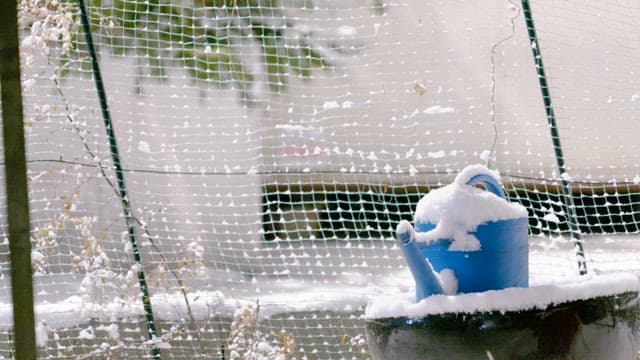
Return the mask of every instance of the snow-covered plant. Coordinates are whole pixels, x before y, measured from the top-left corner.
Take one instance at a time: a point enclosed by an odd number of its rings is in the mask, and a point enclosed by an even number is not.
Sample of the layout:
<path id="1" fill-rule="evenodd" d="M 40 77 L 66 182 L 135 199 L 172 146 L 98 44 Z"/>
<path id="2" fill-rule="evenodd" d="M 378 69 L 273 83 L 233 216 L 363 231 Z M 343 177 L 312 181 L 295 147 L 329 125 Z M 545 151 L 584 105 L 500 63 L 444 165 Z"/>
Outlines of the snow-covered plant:
<path id="1" fill-rule="evenodd" d="M 203 262 L 204 254 L 204 248 L 200 242 L 192 241 L 184 246 L 180 263 L 178 265 L 178 272 L 188 277 L 201 276 L 206 276 L 206 268 Z"/>
<path id="2" fill-rule="evenodd" d="M 57 248 L 58 233 L 73 231 L 84 241 L 84 246 L 80 253 L 73 256 L 74 270 L 85 274 L 81 284 L 81 291 L 87 300 L 96 301 L 102 300 L 105 288 L 116 288 L 114 282 L 119 276 L 111 270 L 111 261 L 102 247 L 102 242 L 106 235 L 103 231 L 94 235 L 93 226 L 97 221 L 97 217 L 83 216 L 77 214 L 76 204 L 70 201 L 64 201 L 57 218 L 39 227 L 35 227 L 31 237 L 34 245 L 31 256 L 35 274 L 41 274 L 46 272 L 47 257 L 50 251 Z"/>
<path id="3" fill-rule="evenodd" d="M 359 334 L 351 338 L 349 338 L 346 334 L 343 342 L 344 344 L 348 343 L 352 346 L 349 350 L 352 352 L 355 352 L 363 354 L 367 353 L 367 347 L 366 338 L 364 334 Z"/>
<path id="4" fill-rule="evenodd" d="M 50 57 L 60 55 L 67 58 L 74 46 L 73 39 L 79 24 L 77 13 L 77 9 L 68 2 L 57 0 L 20 0 L 18 6 L 19 10 L 18 19 L 20 28 L 28 29 L 28 33 L 23 38 L 20 46 L 23 81 L 23 87 L 28 93 L 41 73 L 35 71 L 36 63 L 42 56 L 48 61 Z"/>
<path id="5" fill-rule="evenodd" d="M 57 218 L 38 226 L 34 227 L 31 238 L 33 245 L 31 256 L 33 268 L 35 274 L 43 274 L 47 272 L 48 257 L 52 251 L 57 251 L 59 233 L 65 231 L 75 231 L 85 242 L 85 246 L 84 253 L 99 257 L 96 261 L 103 264 L 110 264 L 105 254 L 101 253 L 99 243 L 104 236 L 104 232 L 95 237 L 91 229 L 98 219 L 94 217 L 84 216 L 78 215 L 77 207 L 73 200 L 80 194 L 76 190 L 71 197 L 63 196 L 59 199 L 62 201 L 61 210 L 58 214 Z M 92 266 L 87 263 L 86 255 L 83 263 L 80 257 L 76 256 L 76 269 L 79 265 L 85 271 Z M 40 174 L 31 178 L 31 185 L 37 183 L 37 179 L 44 174 Z"/>
<path id="6" fill-rule="evenodd" d="M 23 39 L 23 45 L 28 46 L 34 49 L 40 49 L 49 55 L 50 48 L 53 43 L 60 48 L 63 54 L 68 54 L 73 47 L 73 36 L 78 25 L 77 16 L 77 9 L 68 2 L 57 0 L 21 0 L 19 3 L 19 25 L 22 27 L 30 27 L 32 33 Z"/>
<path id="7" fill-rule="evenodd" d="M 58 245 L 57 240 L 61 232 L 66 234 L 74 233 L 83 241 L 84 245 L 81 251 L 73 256 L 74 270 L 84 275 L 81 285 L 80 290 L 85 301 L 96 302 L 100 303 L 105 300 L 106 291 L 110 289 L 116 290 L 120 289 L 120 298 L 128 298 L 133 294 L 137 295 L 137 280 L 134 274 L 123 276 L 111 270 L 112 264 L 108 254 L 104 251 L 102 243 L 106 237 L 106 233 L 102 231 L 96 233 L 93 228 L 98 219 L 92 216 L 80 215 L 75 203 L 63 197 L 62 208 L 55 219 L 39 227 L 35 227 L 32 233 L 32 241 L 34 245 L 31 256 L 35 274 L 42 274 L 47 272 L 47 259 L 51 251 L 56 251 Z M 74 197 L 78 196 L 79 192 L 74 192 Z"/>
<path id="8" fill-rule="evenodd" d="M 157 349 L 171 349 L 170 341 L 181 337 L 187 333 L 186 328 L 180 325 L 174 325 L 167 331 L 165 331 L 163 335 L 159 337 L 155 337 L 152 339 L 148 340 L 143 343 L 143 346 L 149 351 L 154 348 Z"/>
<path id="9" fill-rule="evenodd" d="M 118 275 L 110 269 L 111 265 L 111 261 L 102 247 L 101 237 L 92 236 L 90 225 L 97 218 L 82 217 L 74 224 L 78 230 L 80 230 L 85 240 L 84 248 L 81 253 L 73 258 L 76 270 L 85 274 L 81 284 L 81 291 L 86 300 L 101 302 L 105 296 L 105 290 L 118 288 L 115 282 L 118 278 Z"/>
<path id="10" fill-rule="evenodd" d="M 294 336 L 290 333 L 283 330 L 279 334 L 272 336 L 263 333 L 259 328 L 259 305 L 249 304 L 238 309 L 234 314 L 227 345 L 229 352 L 229 359 L 234 360 L 276 360 L 295 359 L 296 343 Z"/>
<path id="11" fill-rule="evenodd" d="M 27 130 L 41 120 L 59 119 L 72 126 L 72 130 L 84 144 L 89 159 L 97 159 L 88 146 L 83 123 L 80 119 L 83 108 L 70 103 L 64 95 L 59 79 L 59 75 L 65 64 L 58 59 L 68 58 L 74 47 L 74 41 L 79 23 L 78 11 L 73 2 L 58 0 L 19 0 L 19 26 L 27 31 L 21 42 L 22 85 L 26 96 L 30 95 L 39 81 L 52 82 L 60 97 L 57 101 L 41 102 L 40 97 L 34 96 L 32 100 L 25 102 L 25 123 Z M 91 228 L 97 221 L 96 217 L 77 215 L 76 201 L 80 194 L 79 186 L 71 194 L 61 196 L 62 206 L 57 218 L 34 229 L 32 237 L 33 242 L 32 261 L 36 273 L 46 273 L 47 259 L 50 251 L 57 248 L 57 239 L 61 231 L 73 230 L 84 242 L 83 251 L 73 257 L 75 270 L 85 274 L 81 286 L 81 290 L 86 300 L 102 301 L 107 288 L 116 288 L 115 281 L 121 277 L 111 270 L 111 262 L 101 245 L 106 235 L 102 232 L 95 235 Z M 55 166 L 31 178 L 31 187 L 41 180 L 61 170 Z"/>
<path id="12" fill-rule="evenodd" d="M 20 46 L 22 83 L 24 96 L 30 96 L 39 79 L 47 79 L 57 82 L 58 76 L 65 64 L 57 60 L 52 64 L 52 58 L 68 58 L 74 46 L 73 39 L 79 24 L 76 8 L 71 3 L 58 0 L 20 0 L 18 18 L 20 27 L 27 30 L 27 34 L 22 38 Z M 28 130 L 38 121 L 60 113 L 57 105 L 48 103 L 42 104 L 35 99 L 30 102 L 25 102 L 25 125 Z M 48 70 L 42 67 L 43 62 L 51 65 Z M 74 112 L 77 110 L 70 107 L 70 111 Z"/>

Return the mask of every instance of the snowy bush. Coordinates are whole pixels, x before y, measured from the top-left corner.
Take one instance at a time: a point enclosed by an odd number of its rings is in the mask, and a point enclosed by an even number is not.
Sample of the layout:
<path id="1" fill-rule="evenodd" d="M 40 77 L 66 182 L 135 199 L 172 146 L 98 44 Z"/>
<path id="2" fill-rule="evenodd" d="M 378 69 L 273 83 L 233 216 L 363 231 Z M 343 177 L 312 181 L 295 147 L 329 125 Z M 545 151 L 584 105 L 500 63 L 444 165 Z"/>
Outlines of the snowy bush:
<path id="1" fill-rule="evenodd" d="M 227 346 L 229 353 L 229 359 L 234 360 L 274 360 L 295 359 L 294 354 L 296 347 L 295 339 L 291 333 L 283 331 L 272 337 L 265 334 L 259 329 L 259 306 L 256 302 L 256 305 L 250 304 L 242 307 L 237 310 L 234 315 Z"/>

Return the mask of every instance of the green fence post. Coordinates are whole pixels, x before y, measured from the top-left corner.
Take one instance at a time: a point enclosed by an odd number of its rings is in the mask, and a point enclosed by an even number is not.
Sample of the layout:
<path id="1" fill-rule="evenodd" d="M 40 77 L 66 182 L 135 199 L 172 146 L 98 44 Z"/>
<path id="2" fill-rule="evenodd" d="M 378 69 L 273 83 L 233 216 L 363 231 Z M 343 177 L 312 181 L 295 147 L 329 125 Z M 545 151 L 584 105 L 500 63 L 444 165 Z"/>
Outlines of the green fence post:
<path id="1" fill-rule="evenodd" d="M 129 198 L 122 168 L 114 129 L 110 114 L 105 90 L 92 37 L 91 29 L 85 5 L 83 0 L 78 0 L 78 4 L 81 12 L 81 20 L 85 34 L 88 50 L 90 54 L 94 78 L 101 108 L 104 123 L 110 147 L 110 150 L 117 182 L 118 191 L 124 214 L 129 240 L 132 246 L 133 251 L 134 263 L 141 266 L 137 273 L 138 281 L 142 295 L 143 307 L 145 314 L 148 336 L 151 341 L 157 337 L 157 333 L 149 291 L 144 270 L 142 270 L 142 260 L 137 241 L 134 219 Z M 152 346 L 152 356 L 156 359 L 160 359 L 160 351 L 158 347 Z"/>
<path id="2" fill-rule="evenodd" d="M 539 44 L 532 16 L 531 9 L 527 0 L 522 0 L 523 11 L 533 55 L 543 100 L 556 160 L 560 175 L 562 184 L 561 191 L 563 206 L 567 215 L 571 236 L 573 242 L 578 264 L 579 273 L 583 275 L 587 274 L 587 269 L 582 242 L 582 237 L 579 228 L 575 211 L 575 207 L 569 181 L 567 176 L 566 167 L 559 134 L 546 75 Z"/>

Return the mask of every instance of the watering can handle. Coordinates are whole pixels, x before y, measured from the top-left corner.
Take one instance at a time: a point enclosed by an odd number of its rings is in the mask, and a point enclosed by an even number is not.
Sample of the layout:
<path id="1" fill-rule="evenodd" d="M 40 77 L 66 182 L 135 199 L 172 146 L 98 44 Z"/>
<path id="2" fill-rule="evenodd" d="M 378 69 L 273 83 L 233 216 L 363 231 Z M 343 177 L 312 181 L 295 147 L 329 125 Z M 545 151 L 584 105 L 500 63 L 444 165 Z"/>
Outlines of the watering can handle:
<path id="1" fill-rule="evenodd" d="M 499 197 L 504 199 L 505 197 L 504 191 L 498 181 L 491 175 L 485 174 L 480 173 L 471 177 L 466 184 L 472 186 L 478 184 L 482 185 L 489 191 Z"/>

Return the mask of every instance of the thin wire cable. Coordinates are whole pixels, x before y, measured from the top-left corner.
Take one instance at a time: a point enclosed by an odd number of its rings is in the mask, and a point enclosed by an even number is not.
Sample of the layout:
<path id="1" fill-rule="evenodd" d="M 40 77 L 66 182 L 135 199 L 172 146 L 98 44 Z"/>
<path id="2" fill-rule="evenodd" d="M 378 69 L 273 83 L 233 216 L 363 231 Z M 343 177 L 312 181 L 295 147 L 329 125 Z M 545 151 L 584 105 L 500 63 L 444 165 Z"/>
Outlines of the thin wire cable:
<path id="1" fill-rule="evenodd" d="M 498 46 L 511 39 L 515 36 L 515 19 L 521 15 L 521 9 L 511 0 L 508 2 L 512 4 L 517 11 L 510 19 L 511 27 L 511 34 L 494 43 L 491 48 L 490 52 L 491 70 L 491 97 L 490 101 L 491 111 L 491 121 L 494 133 L 493 143 L 486 161 L 486 166 L 490 168 L 492 160 L 495 156 L 495 149 L 497 145 L 498 137 L 498 131 L 495 116 L 495 101 L 496 89 L 495 72 L 496 68 L 495 63 L 495 53 Z"/>

